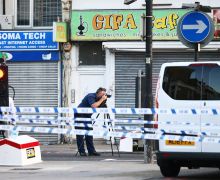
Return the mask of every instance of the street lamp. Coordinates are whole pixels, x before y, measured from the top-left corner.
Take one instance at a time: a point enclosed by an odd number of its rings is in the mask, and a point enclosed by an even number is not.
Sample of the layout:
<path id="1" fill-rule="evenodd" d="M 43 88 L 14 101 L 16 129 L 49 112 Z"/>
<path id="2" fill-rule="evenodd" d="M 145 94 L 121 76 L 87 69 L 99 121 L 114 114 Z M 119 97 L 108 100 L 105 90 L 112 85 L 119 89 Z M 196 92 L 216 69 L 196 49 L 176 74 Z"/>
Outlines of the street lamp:
<path id="1" fill-rule="evenodd" d="M 153 108 L 153 104 L 152 85 L 152 16 L 153 18 L 152 12 L 153 0 L 145 0 L 146 6 L 146 15 L 145 19 L 146 23 L 145 22 L 146 27 L 145 42 L 145 80 L 146 85 L 145 94 L 145 108 Z M 144 146 L 146 149 L 144 150 L 145 156 L 147 155 L 148 159 L 147 161 L 150 162 L 151 162 L 152 158 L 152 149 L 150 141 L 149 140 L 148 144 L 146 139 L 145 142 Z M 145 120 L 153 120 L 153 115 L 145 115 Z M 124 4 L 130 4 L 137 0 L 124 0 Z M 146 163 L 146 159 L 145 158 L 145 163 Z M 147 149 L 146 147 L 145 145 L 147 145 Z M 148 152 L 148 154 L 145 153 Z"/>

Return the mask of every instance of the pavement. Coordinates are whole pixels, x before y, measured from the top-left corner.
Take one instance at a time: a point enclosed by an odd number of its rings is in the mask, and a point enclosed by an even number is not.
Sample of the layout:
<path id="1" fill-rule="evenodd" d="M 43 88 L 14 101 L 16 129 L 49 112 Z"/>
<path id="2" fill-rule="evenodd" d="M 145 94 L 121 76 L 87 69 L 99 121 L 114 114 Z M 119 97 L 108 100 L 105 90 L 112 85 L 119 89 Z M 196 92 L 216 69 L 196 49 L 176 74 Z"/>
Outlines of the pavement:
<path id="1" fill-rule="evenodd" d="M 220 174 L 217 168 L 204 168 L 197 170 L 189 170 L 186 168 L 182 168 L 180 174 L 178 178 L 165 178 L 161 175 L 159 167 L 155 163 L 149 164 L 145 164 L 144 161 L 143 151 L 135 151 L 131 153 L 120 152 L 120 158 L 114 145 L 114 155 L 112 155 L 111 150 L 111 146 L 102 140 L 97 140 L 99 141 L 94 141 L 97 152 L 101 153 L 101 157 L 85 157 L 75 156 L 77 150 L 75 141 L 71 144 L 45 145 L 41 145 L 42 161 L 41 163 L 24 166 L 0 166 L 1 179 L 8 180 L 22 180 L 26 179 L 37 180 L 73 180 L 71 179 L 79 180 L 101 180 L 105 179 L 110 180 L 157 180 L 164 179 L 175 180 L 179 179 L 184 180 L 197 180 L 202 179 L 206 180 L 215 179 L 220 179 Z"/>
<path id="2" fill-rule="evenodd" d="M 96 149 L 96 151 L 100 153 L 102 155 L 98 157 L 94 156 L 80 157 L 78 153 L 76 156 L 77 150 L 76 142 L 73 141 L 71 144 L 67 144 L 47 145 L 41 145 L 41 147 L 42 159 L 46 161 L 74 161 L 72 160 L 79 161 L 92 161 L 96 160 L 98 161 L 107 159 L 128 160 L 135 160 L 144 162 L 144 155 L 143 151 L 138 151 L 136 150 L 132 152 L 118 152 L 116 145 L 113 145 L 111 150 L 111 144 L 110 146 L 109 141 L 103 140 L 94 140 L 94 145 Z M 113 150 L 113 155 L 112 152 L 112 148 Z M 86 150 L 86 145 L 85 148 Z"/>
<path id="3" fill-rule="evenodd" d="M 102 140 L 94 140 L 95 147 L 97 152 L 101 153 L 100 157 L 92 156 L 84 157 L 76 156 L 77 149 L 76 142 L 69 144 L 45 145 L 40 145 L 42 158 L 42 163 L 35 164 L 26 166 L 20 166 L 16 167 L 10 166 L 0 166 L 0 173 L 2 179 L 14 179 L 19 180 L 28 179 L 37 180 L 41 179 L 50 180 L 66 180 L 73 179 L 88 180 L 95 179 L 102 180 L 105 178 L 112 180 L 146 179 L 144 177 L 150 177 L 157 176 L 157 179 L 162 177 L 160 173 L 157 165 L 153 164 L 144 165 L 143 155 L 143 151 L 137 151 L 129 153 L 121 152 L 119 156 L 117 149 L 115 145 L 113 145 L 113 150 L 114 154 L 112 156 L 111 145 Z"/>

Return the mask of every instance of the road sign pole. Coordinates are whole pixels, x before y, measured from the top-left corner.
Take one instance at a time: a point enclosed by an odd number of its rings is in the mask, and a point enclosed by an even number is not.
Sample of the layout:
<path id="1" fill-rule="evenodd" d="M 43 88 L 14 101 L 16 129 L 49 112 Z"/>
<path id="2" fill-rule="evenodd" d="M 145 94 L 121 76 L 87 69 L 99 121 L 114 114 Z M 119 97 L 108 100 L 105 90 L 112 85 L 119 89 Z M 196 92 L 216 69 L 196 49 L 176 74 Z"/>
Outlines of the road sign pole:
<path id="1" fill-rule="evenodd" d="M 198 61 L 199 55 L 199 48 L 200 44 L 198 43 L 196 43 L 195 46 L 194 59 L 194 61 Z"/>
<path id="2" fill-rule="evenodd" d="M 152 14 L 153 0 L 145 0 L 146 6 L 146 15 L 145 22 L 146 27 L 145 42 L 145 80 L 146 85 L 145 94 L 145 108 L 152 108 L 153 106 L 152 84 L 152 22 L 153 16 Z M 146 163 L 148 162 L 149 164 L 152 160 L 152 155 L 153 145 L 152 141 L 148 140 L 144 140 L 144 162 Z M 145 115 L 144 118 L 146 120 L 153 120 L 153 115 Z M 137 0 L 124 0 L 124 4 L 130 4 Z"/>

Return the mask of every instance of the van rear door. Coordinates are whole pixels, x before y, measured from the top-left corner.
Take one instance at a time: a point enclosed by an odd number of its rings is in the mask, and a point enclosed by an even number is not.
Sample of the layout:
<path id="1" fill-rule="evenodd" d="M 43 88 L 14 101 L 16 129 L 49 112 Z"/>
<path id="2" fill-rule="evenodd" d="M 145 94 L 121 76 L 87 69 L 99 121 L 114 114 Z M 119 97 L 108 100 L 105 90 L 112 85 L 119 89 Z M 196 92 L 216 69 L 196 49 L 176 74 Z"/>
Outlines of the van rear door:
<path id="1" fill-rule="evenodd" d="M 211 142 L 207 142 L 203 141 L 202 144 L 202 152 L 216 152 L 220 153 L 220 142 L 214 143 L 213 144 L 213 140 L 217 140 L 217 138 L 220 138 L 219 133 L 220 135 L 220 116 L 217 111 L 213 110 L 216 109 L 220 109 L 220 67 L 218 63 L 214 63 L 212 64 L 204 64 L 203 75 L 202 99 L 203 101 L 202 106 L 203 109 L 211 111 L 214 115 L 202 115 L 201 118 L 201 131 L 207 134 L 210 139 L 208 140 Z"/>
<path id="2" fill-rule="evenodd" d="M 159 84 L 158 95 L 158 104 L 159 108 L 172 109 L 170 108 L 179 109 L 193 109 L 191 108 L 200 109 L 201 107 L 201 88 L 202 70 L 202 66 L 191 66 L 190 63 L 186 63 L 165 63 L 161 68 Z M 201 119 L 200 115 L 185 114 L 183 115 L 172 115 L 158 114 L 158 129 L 162 129 L 166 132 L 165 134 L 181 135 L 181 131 L 189 132 L 189 136 L 197 136 L 201 129 L 200 123 Z M 192 141 L 187 142 L 163 140 L 159 140 L 159 150 L 163 152 L 201 152 L 201 142 Z M 167 121 L 170 124 L 166 124 Z"/>

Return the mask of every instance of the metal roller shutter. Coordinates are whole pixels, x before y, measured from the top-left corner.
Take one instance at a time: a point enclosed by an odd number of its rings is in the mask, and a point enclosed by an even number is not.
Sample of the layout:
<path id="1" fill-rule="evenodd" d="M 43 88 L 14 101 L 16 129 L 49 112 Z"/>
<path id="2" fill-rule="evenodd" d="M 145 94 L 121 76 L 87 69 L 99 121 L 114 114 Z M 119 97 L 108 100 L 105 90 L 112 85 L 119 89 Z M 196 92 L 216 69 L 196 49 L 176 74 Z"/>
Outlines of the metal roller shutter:
<path id="1" fill-rule="evenodd" d="M 135 107 L 135 80 L 138 74 L 138 70 L 143 70 L 143 72 L 145 68 L 144 53 L 116 53 L 115 62 L 115 106 L 119 108 L 123 108 L 121 107 L 128 108 Z M 116 118 L 125 119 L 136 119 L 140 118 L 138 116 L 130 115 L 116 115 Z"/>
<path id="2" fill-rule="evenodd" d="M 145 56 L 144 52 L 136 53 L 122 52 L 116 53 L 115 62 L 115 107 L 124 107 L 126 108 L 135 107 L 135 79 L 140 69 L 145 73 Z M 167 62 L 194 61 L 194 56 L 193 52 L 156 52 L 153 54 L 152 69 L 152 81 L 153 95 L 155 96 L 157 81 L 160 69 L 162 64 Z M 220 53 L 202 52 L 199 56 L 199 61 L 220 61 Z M 116 118 L 134 118 L 134 116 L 121 115 Z"/>
<path id="3" fill-rule="evenodd" d="M 8 63 L 9 69 L 9 85 L 13 86 L 16 92 L 14 103 L 15 101 L 15 106 L 38 107 L 58 107 L 58 79 L 59 73 L 58 62 L 14 62 L 12 63 Z M 44 144 L 53 144 L 58 142 L 58 135 L 54 134 L 44 134 L 28 133 L 24 133 L 34 137 Z M 10 90 L 10 96 L 13 96 L 11 88 Z"/>

